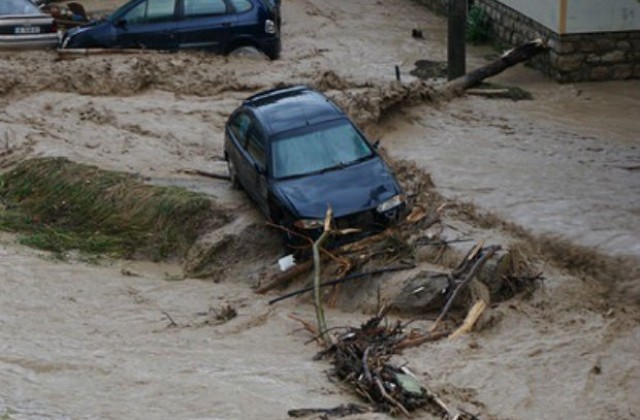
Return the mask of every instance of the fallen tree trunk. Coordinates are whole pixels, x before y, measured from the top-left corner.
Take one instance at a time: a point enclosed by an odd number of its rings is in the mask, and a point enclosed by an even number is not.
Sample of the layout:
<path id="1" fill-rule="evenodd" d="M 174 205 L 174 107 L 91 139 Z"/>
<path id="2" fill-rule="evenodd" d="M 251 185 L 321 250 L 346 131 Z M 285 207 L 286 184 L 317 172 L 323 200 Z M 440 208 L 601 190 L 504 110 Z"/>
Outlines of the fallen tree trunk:
<path id="1" fill-rule="evenodd" d="M 179 172 L 190 175 L 196 175 L 216 179 L 229 181 L 231 177 L 227 174 L 222 174 L 214 173 L 197 169 L 192 170 L 190 169 L 186 169 Z"/>
<path id="2" fill-rule="evenodd" d="M 520 45 L 506 52 L 498 59 L 449 82 L 439 91 L 448 96 L 454 96 L 462 94 L 465 90 L 476 86 L 486 79 L 499 73 L 515 65 L 528 60 L 532 57 L 546 50 L 546 43 L 541 39 L 537 39 Z"/>
<path id="3" fill-rule="evenodd" d="M 329 96 L 336 102 L 361 126 L 366 127 L 370 125 L 379 123 L 382 117 L 390 112 L 396 112 L 403 107 L 446 100 L 450 100 L 465 93 L 467 89 L 474 87 L 486 79 L 499 73 L 510 67 L 527 60 L 546 49 L 546 43 L 539 39 L 525 43 L 507 52 L 499 59 L 450 82 L 440 86 L 421 80 L 415 80 L 407 84 L 392 82 L 363 89 L 339 93 L 333 93 Z M 326 86 L 318 83 L 315 87 L 321 90 L 327 90 Z M 371 98 L 376 98 L 375 102 Z"/>

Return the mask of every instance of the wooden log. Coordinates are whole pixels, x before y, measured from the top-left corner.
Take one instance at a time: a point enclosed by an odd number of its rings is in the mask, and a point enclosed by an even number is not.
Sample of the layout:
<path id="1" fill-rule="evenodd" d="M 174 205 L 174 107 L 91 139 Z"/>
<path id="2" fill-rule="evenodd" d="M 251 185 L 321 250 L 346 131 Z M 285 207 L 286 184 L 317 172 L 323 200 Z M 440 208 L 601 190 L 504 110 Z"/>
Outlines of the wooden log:
<path id="1" fill-rule="evenodd" d="M 284 272 L 274 275 L 271 279 L 267 284 L 263 285 L 256 289 L 257 293 L 263 294 L 310 270 L 313 268 L 313 260 L 308 260 L 295 266 Z"/>
<path id="2" fill-rule="evenodd" d="M 491 98 L 503 98 L 509 96 L 509 89 L 505 88 L 498 88 L 494 89 L 468 89 L 465 93 L 476 96 L 481 96 Z"/>
<path id="3" fill-rule="evenodd" d="M 214 173 L 197 169 L 193 170 L 187 169 L 179 171 L 182 173 L 190 175 L 197 175 L 210 178 L 224 180 L 230 180 L 230 176 L 227 174 L 222 174 Z"/>
<path id="4" fill-rule="evenodd" d="M 480 84 L 483 80 L 500 73 L 508 68 L 525 61 L 547 49 L 546 43 L 541 39 L 537 39 L 520 45 L 506 52 L 498 59 L 484 66 L 474 70 L 445 84 L 439 91 L 441 93 L 447 96 L 454 96 L 462 94 L 464 91 Z"/>
<path id="5" fill-rule="evenodd" d="M 469 270 L 461 282 L 456 287 L 436 320 L 432 326 L 431 331 L 435 331 L 446 316 L 453 303 L 461 290 L 469 284 L 473 278 L 488 259 L 496 253 L 501 248 L 498 246 L 492 246 L 483 250 L 482 256 L 478 257 L 473 266 L 469 268 Z M 477 253 L 472 250 L 472 254 L 470 256 Z"/>
<path id="6" fill-rule="evenodd" d="M 448 337 L 452 339 L 467 333 L 471 331 L 473 327 L 484 311 L 487 307 L 487 303 L 483 300 L 477 300 L 469 311 L 462 325 Z"/>

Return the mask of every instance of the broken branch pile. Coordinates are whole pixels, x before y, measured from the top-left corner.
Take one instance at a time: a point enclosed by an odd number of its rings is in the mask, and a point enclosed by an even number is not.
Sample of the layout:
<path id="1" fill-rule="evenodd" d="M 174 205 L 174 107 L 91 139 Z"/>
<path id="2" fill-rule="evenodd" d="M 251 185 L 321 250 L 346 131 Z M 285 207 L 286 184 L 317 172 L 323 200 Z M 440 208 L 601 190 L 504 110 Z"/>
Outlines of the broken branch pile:
<path id="1" fill-rule="evenodd" d="M 385 310 L 378 315 L 372 318 L 359 328 L 350 328 L 336 339 L 333 345 L 318 354 L 315 359 L 330 357 L 334 366 L 335 374 L 339 379 L 351 385 L 357 394 L 374 406 L 375 411 L 397 414 L 401 413 L 409 417 L 411 411 L 427 407 L 436 414 L 445 418 L 453 418 L 445 405 L 422 385 L 407 368 L 394 365 L 390 360 L 409 336 L 404 333 L 403 325 L 398 321 L 391 326 L 383 325 L 385 318 Z M 431 335 L 436 339 L 441 333 Z"/>

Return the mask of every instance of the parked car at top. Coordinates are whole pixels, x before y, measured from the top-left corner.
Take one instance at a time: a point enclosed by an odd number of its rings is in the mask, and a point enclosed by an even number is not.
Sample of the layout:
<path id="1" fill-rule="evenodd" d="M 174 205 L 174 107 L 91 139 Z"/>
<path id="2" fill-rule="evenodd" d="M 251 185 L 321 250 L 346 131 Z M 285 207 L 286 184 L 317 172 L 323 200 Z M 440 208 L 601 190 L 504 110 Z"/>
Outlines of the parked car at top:
<path id="1" fill-rule="evenodd" d="M 250 46 L 258 49 L 274 60 L 278 57 L 281 49 L 279 3 L 274 0 L 131 0 L 104 20 L 68 30 L 61 40 L 60 48 L 142 48 L 174 51 L 184 49 L 198 49 L 227 54 L 238 48 Z"/>
<path id="2" fill-rule="evenodd" d="M 27 49 L 53 47 L 57 45 L 58 41 L 58 35 L 56 26 L 52 17 L 44 13 L 34 4 L 28 0 L 0 0 L 0 49 Z"/>
<path id="3" fill-rule="evenodd" d="M 405 197 L 393 173 L 364 135 L 340 108 L 322 94 L 303 85 L 266 91 L 250 97 L 229 117 L 225 129 L 224 156 L 227 162 L 232 185 L 243 188 L 256 203 L 265 216 L 273 222 L 311 238 L 316 238 L 321 234 L 328 205 L 332 207 L 336 228 L 357 228 L 366 233 L 379 231 L 399 220 L 406 208 Z"/>

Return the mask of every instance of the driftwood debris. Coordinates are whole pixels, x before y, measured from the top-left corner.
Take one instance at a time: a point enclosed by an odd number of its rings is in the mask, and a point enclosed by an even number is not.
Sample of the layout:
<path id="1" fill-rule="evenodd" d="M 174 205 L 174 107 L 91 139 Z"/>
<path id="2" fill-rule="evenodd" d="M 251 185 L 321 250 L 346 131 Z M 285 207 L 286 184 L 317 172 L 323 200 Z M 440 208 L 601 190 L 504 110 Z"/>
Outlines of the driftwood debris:
<path id="1" fill-rule="evenodd" d="M 385 412 L 392 414 L 400 414 L 411 418 L 411 412 L 418 409 L 426 409 L 444 419 L 463 419 L 468 418 L 452 411 L 437 394 L 421 383 L 406 366 L 399 367 L 391 361 L 392 356 L 408 346 L 417 339 L 414 335 L 404 331 L 405 326 L 398 322 L 388 325 L 386 321 L 386 309 L 381 309 L 379 313 L 358 328 L 348 328 L 332 340 L 332 344 L 316 355 L 316 359 L 331 359 L 336 377 L 342 381 L 351 385 L 356 393 L 371 405 L 374 411 Z M 441 332 L 420 337 L 424 343 L 427 336 L 437 339 L 443 337 Z"/>
<path id="2" fill-rule="evenodd" d="M 354 404 L 345 404 L 347 405 L 342 405 L 332 408 L 327 408 L 293 409 L 288 411 L 288 415 L 295 418 L 302 417 L 307 417 L 311 415 L 321 415 L 320 418 L 337 417 L 344 417 L 357 414 L 361 414 L 371 412 L 371 409 L 365 406 Z"/>
<path id="3" fill-rule="evenodd" d="M 349 274 L 349 275 L 320 283 L 320 288 L 333 286 L 353 280 L 385 273 L 410 269 L 416 267 L 413 265 L 403 265 L 401 266 L 394 266 L 368 271 Z M 274 304 L 283 300 L 303 294 L 314 290 L 314 286 L 309 286 L 286 294 L 274 299 L 270 300 L 269 305 Z M 281 282 L 277 282 L 278 285 Z"/>
<path id="4" fill-rule="evenodd" d="M 313 268 L 313 260 L 310 259 L 304 262 L 300 263 L 293 267 L 292 267 L 285 271 L 274 275 L 271 278 L 266 284 L 262 285 L 256 289 L 256 293 L 263 294 L 286 283 L 296 277 L 307 272 Z"/>
<path id="5" fill-rule="evenodd" d="M 482 248 L 481 244 L 478 244 L 463 261 L 455 271 L 450 279 L 450 285 L 453 289 L 450 293 L 449 297 L 438 318 L 434 323 L 431 330 L 436 331 L 448 313 L 459 294 L 464 288 L 468 286 L 478 272 L 490 257 L 494 255 L 500 248 L 500 246 L 491 246 L 486 248 Z"/>
<path id="6" fill-rule="evenodd" d="M 229 181 L 231 177 L 227 174 L 223 174 L 215 173 L 197 169 L 192 170 L 190 169 L 186 169 L 179 172 L 190 175 L 196 175 L 210 178 Z"/>
<path id="7" fill-rule="evenodd" d="M 445 277 L 446 292 L 438 318 L 432 325 L 431 329 L 406 331 L 406 325 L 398 321 L 391 323 L 386 319 L 391 306 L 385 306 L 373 317 L 357 328 L 348 327 L 328 330 L 323 313 L 318 315 L 317 325 L 295 318 L 324 346 L 315 359 L 328 359 L 333 364 L 335 376 L 344 383 L 349 385 L 358 396 L 368 403 L 373 411 L 384 412 L 410 417 L 412 412 L 419 409 L 426 410 L 441 418 L 453 420 L 475 419 L 474 415 L 465 412 L 449 408 L 442 399 L 414 376 L 406 366 L 398 367 L 392 360 L 393 356 L 408 348 L 449 337 L 454 338 L 470 331 L 489 304 L 489 289 L 477 280 L 479 272 L 483 267 L 501 248 L 496 245 L 485 246 L 482 241 L 471 248 L 456 267 Z M 466 289 L 465 300 L 471 297 L 470 309 L 465 320 L 457 326 L 450 322 L 444 323 L 450 310 Z M 316 305 L 321 304 L 320 287 L 348 278 L 333 280 L 319 284 L 319 276 L 314 276 L 314 286 L 288 294 L 295 295 L 311 290 L 315 291 Z M 290 416 L 303 413 L 322 413 L 326 416 L 332 415 L 334 409 L 291 410 Z"/>
<path id="8" fill-rule="evenodd" d="M 440 92 L 448 96 L 453 96 L 458 95 L 468 89 L 478 85 L 484 80 L 520 63 L 528 60 L 534 56 L 546 50 L 547 46 L 545 42 L 541 39 L 536 39 L 515 47 L 507 51 L 498 59 L 486 65 L 472 71 L 445 84 Z"/>

